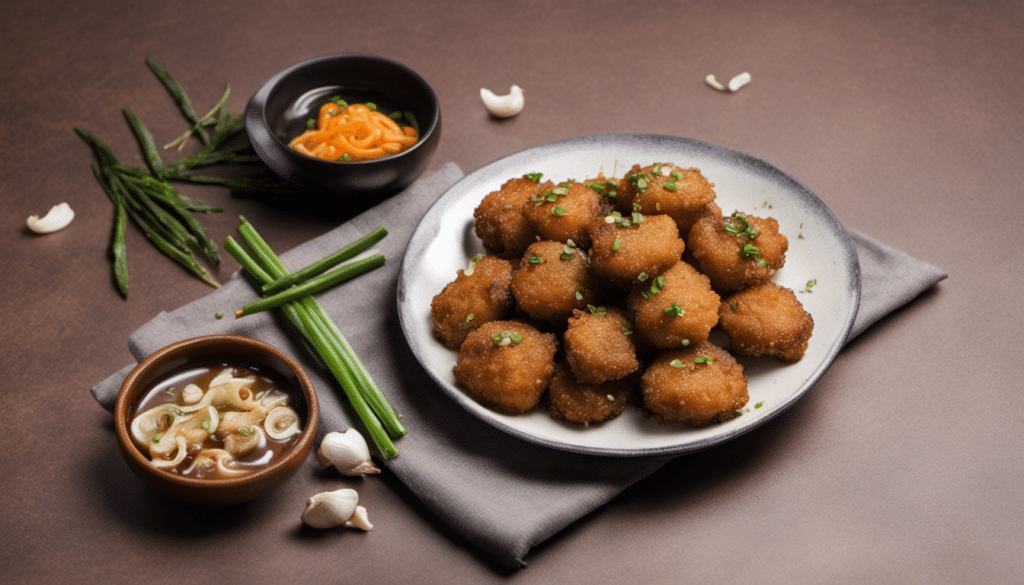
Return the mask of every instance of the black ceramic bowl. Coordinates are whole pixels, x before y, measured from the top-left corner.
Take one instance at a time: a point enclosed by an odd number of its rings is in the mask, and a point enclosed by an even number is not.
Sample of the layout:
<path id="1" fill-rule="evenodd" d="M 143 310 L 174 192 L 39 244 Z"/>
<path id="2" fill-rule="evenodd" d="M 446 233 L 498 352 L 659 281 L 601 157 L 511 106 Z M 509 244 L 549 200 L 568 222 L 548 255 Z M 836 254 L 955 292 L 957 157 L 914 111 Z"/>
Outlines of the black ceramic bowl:
<path id="1" fill-rule="evenodd" d="M 437 146 L 441 131 L 440 107 L 435 93 L 423 78 L 405 65 L 384 57 L 365 54 L 333 54 L 314 58 L 295 64 L 272 76 L 251 98 L 245 111 L 245 125 L 256 153 L 277 174 L 300 187 L 312 200 L 342 208 L 365 208 L 386 198 L 407 186 L 424 172 Z M 420 139 L 413 147 L 401 153 L 373 161 L 351 162 L 332 162 L 301 154 L 287 145 L 290 140 L 305 130 L 307 118 L 314 117 L 320 106 L 334 95 L 351 102 L 375 102 L 384 113 L 396 110 L 412 112 L 418 122 Z"/>

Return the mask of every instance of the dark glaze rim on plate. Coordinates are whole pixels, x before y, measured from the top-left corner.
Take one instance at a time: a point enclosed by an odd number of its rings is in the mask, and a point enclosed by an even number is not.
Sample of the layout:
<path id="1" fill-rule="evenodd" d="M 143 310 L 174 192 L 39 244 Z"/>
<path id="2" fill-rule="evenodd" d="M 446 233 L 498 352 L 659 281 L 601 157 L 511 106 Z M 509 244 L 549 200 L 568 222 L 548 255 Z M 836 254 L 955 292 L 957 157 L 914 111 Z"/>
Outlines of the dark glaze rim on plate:
<path id="1" fill-rule="evenodd" d="M 429 375 L 449 397 L 490 425 L 527 442 L 569 452 L 612 457 L 636 457 L 677 455 L 711 447 L 754 429 L 789 408 L 817 382 L 838 355 L 854 323 L 860 298 L 860 270 L 856 252 L 846 230 L 823 202 L 793 176 L 771 164 L 746 153 L 704 141 L 660 134 L 604 134 L 563 140 L 523 150 L 495 160 L 459 180 L 430 207 L 411 236 L 401 268 L 397 294 L 400 322 L 410 348 Z M 599 171 L 618 178 L 634 163 L 668 162 L 700 168 L 716 187 L 723 212 L 730 213 L 723 201 L 722 185 L 733 190 L 740 181 L 765 190 L 752 195 L 751 190 L 730 195 L 760 201 L 773 211 L 766 215 L 789 214 L 802 231 L 813 232 L 815 251 L 805 248 L 794 254 L 795 236 L 789 232 L 790 250 L 780 276 L 788 269 L 802 279 L 801 267 L 789 268 L 792 256 L 806 256 L 812 269 L 830 274 L 803 302 L 824 303 L 815 314 L 815 333 L 805 359 L 787 366 L 764 358 L 740 358 L 748 372 L 764 372 L 765 380 L 756 387 L 774 399 L 764 408 L 752 409 L 758 398 L 752 378 L 749 411 L 728 422 L 703 429 L 671 428 L 644 420 L 618 424 L 618 419 L 580 430 L 550 418 L 550 424 L 529 415 L 508 416 L 484 408 L 455 384 L 449 375 L 458 353 L 448 349 L 432 334 L 429 318 L 429 300 L 442 289 L 436 283 L 454 280 L 457 268 L 465 268 L 464 258 L 440 260 L 454 263 L 450 267 L 432 267 L 439 255 L 430 255 L 432 246 L 444 239 L 457 238 L 467 259 L 482 248 L 466 219 L 484 197 L 508 179 L 541 169 L 552 180 L 593 178 Z M 602 167 L 614 158 L 613 168 L 588 168 L 585 175 L 558 173 L 560 167 L 584 164 L 586 158 L 604 161 Z M 425 290 L 419 280 L 434 279 L 437 290 Z M 457 252 L 458 248 L 450 245 L 442 250 Z M 827 247 L 821 247 L 821 239 L 829 240 Z M 464 221 L 456 226 L 450 224 L 460 218 Z M 607 436 L 587 436 L 596 432 Z"/>

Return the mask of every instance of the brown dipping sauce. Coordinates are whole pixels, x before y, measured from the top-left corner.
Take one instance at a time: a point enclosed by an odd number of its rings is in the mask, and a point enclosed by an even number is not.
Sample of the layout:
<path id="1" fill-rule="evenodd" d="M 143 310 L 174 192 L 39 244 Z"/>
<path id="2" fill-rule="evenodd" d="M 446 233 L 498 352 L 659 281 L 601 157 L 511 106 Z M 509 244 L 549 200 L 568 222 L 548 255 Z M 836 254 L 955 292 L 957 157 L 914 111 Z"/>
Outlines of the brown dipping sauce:
<path id="1" fill-rule="evenodd" d="M 304 428 L 307 422 L 304 418 L 306 409 L 305 403 L 297 388 L 279 373 L 269 368 L 248 364 L 210 362 L 202 365 L 192 365 L 174 371 L 147 391 L 129 413 L 128 421 L 133 421 L 137 415 L 164 404 L 184 405 L 181 392 L 190 384 L 196 384 L 205 392 L 214 378 L 226 369 L 231 369 L 233 376 L 239 378 L 254 377 L 255 381 L 249 388 L 258 401 L 264 397 L 287 396 L 288 400 L 283 404 L 292 408 L 298 415 L 300 428 Z M 300 439 L 301 433 L 294 434 L 284 439 L 273 439 L 264 432 L 258 446 L 250 452 L 234 458 L 231 466 L 248 474 L 259 470 L 284 454 Z M 184 460 L 170 471 L 187 477 L 214 479 L 237 477 L 242 473 L 225 474 L 215 465 L 197 466 L 190 471 L 196 456 L 203 449 L 224 449 L 224 441 L 211 433 L 200 446 L 190 449 Z M 228 410 L 219 408 L 221 415 Z M 145 456 L 149 458 L 149 452 L 143 450 Z"/>

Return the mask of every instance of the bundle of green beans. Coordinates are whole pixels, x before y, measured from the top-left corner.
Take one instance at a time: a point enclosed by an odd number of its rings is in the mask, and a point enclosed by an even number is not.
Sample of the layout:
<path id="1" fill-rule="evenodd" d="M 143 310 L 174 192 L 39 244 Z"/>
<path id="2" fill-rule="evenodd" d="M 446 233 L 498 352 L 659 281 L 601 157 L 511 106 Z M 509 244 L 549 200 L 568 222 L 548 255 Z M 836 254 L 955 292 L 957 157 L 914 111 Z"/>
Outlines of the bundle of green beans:
<path id="1" fill-rule="evenodd" d="M 378 255 L 355 261 L 331 271 L 334 266 L 361 253 L 386 235 L 386 230 L 380 228 L 308 268 L 291 273 L 250 223 L 243 218 L 237 232 L 242 243 L 228 235 L 224 247 L 239 263 L 259 291 L 281 290 L 281 292 L 252 303 L 239 312 L 238 316 L 273 308 L 278 309 L 300 334 L 319 362 L 332 374 L 381 455 L 385 460 L 398 454 L 393 440 L 407 434 L 399 417 L 340 330 L 312 294 L 324 283 L 353 276 L 382 265 L 384 256 Z M 298 274 L 311 280 L 299 283 L 290 274 Z"/>
<path id="2" fill-rule="evenodd" d="M 92 165 L 92 171 L 113 205 L 115 213 L 110 247 L 115 284 L 123 298 L 128 296 L 128 273 L 125 234 L 128 218 L 137 226 L 156 249 L 208 284 L 219 287 L 218 281 L 197 261 L 194 251 L 198 251 L 215 266 L 220 260 L 219 249 L 193 214 L 219 212 L 223 208 L 182 196 L 173 185 L 173 181 L 222 186 L 237 192 L 295 192 L 293 188 L 260 165 L 260 173 L 254 176 L 234 177 L 201 174 L 196 170 L 216 166 L 260 163 L 245 134 L 243 114 L 230 114 L 225 106 L 231 90 L 229 84 L 216 105 L 204 116 L 198 116 L 182 86 L 163 68 L 152 60 L 147 60 L 147 64 L 166 89 L 191 128 L 163 148 L 181 147 L 195 135 L 203 145 L 198 152 L 170 164 L 164 162 L 148 128 L 130 109 L 124 107 L 123 114 L 142 152 L 146 167 L 135 167 L 122 164 L 112 149 L 86 130 L 76 127 L 75 131 L 92 149 L 97 162 Z"/>

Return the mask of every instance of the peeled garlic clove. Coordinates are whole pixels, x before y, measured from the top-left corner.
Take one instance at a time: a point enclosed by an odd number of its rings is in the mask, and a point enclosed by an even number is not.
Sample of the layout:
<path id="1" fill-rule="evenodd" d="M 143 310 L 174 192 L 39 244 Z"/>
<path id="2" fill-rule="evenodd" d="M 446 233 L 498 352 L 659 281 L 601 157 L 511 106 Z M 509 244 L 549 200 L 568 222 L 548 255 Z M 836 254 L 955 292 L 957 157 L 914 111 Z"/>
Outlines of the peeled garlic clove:
<path id="1" fill-rule="evenodd" d="M 495 94 L 490 90 L 483 88 L 479 91 L 485 106 L 491 115 L 501 118 L 506 118 L 514 116 L 521 112 L 524 106 L 524 94 L 523 89 L 516 85 L 512 85 L 509 94 L 499 96 Z"/>
<path id="2" fill-rule="evenodd" d="M 324 529 L 339 526 L 348 526 L 369 531 L 372 527 L 366 519 L 365 509 L 357 516 L 357 510 L 362 507 L 358 505 L 358 494 L 354 489 L 344 488 L 335 491 L 318 493 L 307 500 L 306 507 L 301 517 L 303 523 L 314 528 Z"/>
<path id="3" fill-rule="evenodd" d="M 46 215 L 41 218 L 36 215 L 30 215 L 26 221 L 28 228 L 37 233 L 44 234 L 55 232 L 69 225 L 75 215 L 69 204 L 65 202 L 54 206 L 50 209 Z"/>
<path id="4" fill-rule="evenodd" d="M 728 84 L 728 89 L 734 92 L 749 83 L 752 79 L 750 73 L 744 72 L 736 76 L 731 79 Z"/>
<path id="5" fill-rule="evenodd" d="M 333 466 L 342 474 L 352 476 L 358 476 L 366 474 L 379 474 L 381 470 L 373 464 L 367 443 L 362 435 L 355 429 L 350 428 L 343 433 L 335 431 L 326 434 L 317 452 L 317 457 L 323 467 Z"/>
<path id="6" fill-rule="evenodd" d="M 372 530 L 373 526 L 369 521 L 366 509 L 362 506 L 357 506 L 355 511 L 349 520 L 344 525 L 345 527 L 356 528 L 366 531 Z"/>
<path id="7" fill-rule="evenodd" d="M 707 84 L 717 90 L 721 91 L 725 91 L 726 87 L 719 82 L 717 80 L 714 74 L 710 74 L 706 76 L 705 80 Z"/>
<path id="8" fill-rule="evenodd" d="M 282 440 L 302 432 L 299 423 L 299 417 L 295 410 L 286 406 L 279 406 L 274 408 L 268 413 L 264 422 L 264 427 L 268 436 L 273 439 L 278 440 Z"/>

